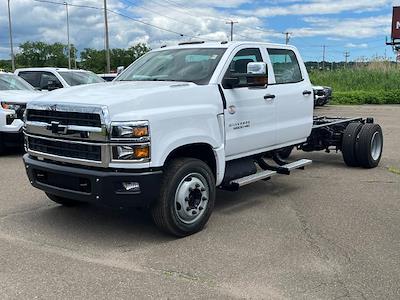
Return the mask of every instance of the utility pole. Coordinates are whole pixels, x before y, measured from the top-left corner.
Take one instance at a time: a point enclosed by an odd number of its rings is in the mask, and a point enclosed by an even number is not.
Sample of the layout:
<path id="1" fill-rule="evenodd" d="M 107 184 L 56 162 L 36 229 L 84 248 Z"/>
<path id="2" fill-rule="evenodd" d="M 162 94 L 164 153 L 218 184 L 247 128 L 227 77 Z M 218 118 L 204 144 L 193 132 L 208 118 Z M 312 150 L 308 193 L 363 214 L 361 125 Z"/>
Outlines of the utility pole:
<path id="1" fill-rule="evenodd" d="M 13 47 L 12 30 L 11 16 L 10 9 L 10 0 L 8 0 L 8 8 L 9 26 L 9 34 L 11 53 L 10 52 L 11 56 L 12 71 L 15 71 L 15 63 Z"/>
<path id="2" fill-rule="evenodd" d="M 283 32 L 282 34 L 286 35 L 285 36 L 285 44 L 288 45 L 290 41 L 290 38 L 292 34 L 292 32 Z"/>
<path id="3" fill-rule="evenodd" d="M 226 24 L 230 24 L 231 28 L 231 41 L 233 41 L 233 30 L 234 24 L 235 24 L 239 23 L 236 21 L 230 20 L 232 21 L 226 22 Z"/>
<path id="4" fill-rule="evenodd" d="M 69 18 L 68 3 L 66 2 L 64 2 L 64 4 L 66 8 L 66 12 L 67 28 L 67 32 L 68 50 L 68 68 L 71 69 L 71 53 L 70 40 L 69 23 Z"/>
<path id="5" fill-rule="evenodd" d="M 322 65 L 322 69 L 325 70 L 325 63 L 326 49 L 326 45 L 323 45 L 323 54 Z"/>
<path id="6" fill-rule="evenodd" d="M 345 51 L 344 55 L 345 59 L 345 66 L 347 69 L 348 59 L 350 56 L 350 55 L 349 51 Z"/>
<path id="7" fill-rule="evenodd" d="M 110 60 L 109 41 L 109 37 L 108 26 L 107 7 L 107 0 L 104 0 L 104 13 L 105 31 L 105 42 L 106 50 L 105 48 L 106 54 L 106 73 L 110 73 Z"/>

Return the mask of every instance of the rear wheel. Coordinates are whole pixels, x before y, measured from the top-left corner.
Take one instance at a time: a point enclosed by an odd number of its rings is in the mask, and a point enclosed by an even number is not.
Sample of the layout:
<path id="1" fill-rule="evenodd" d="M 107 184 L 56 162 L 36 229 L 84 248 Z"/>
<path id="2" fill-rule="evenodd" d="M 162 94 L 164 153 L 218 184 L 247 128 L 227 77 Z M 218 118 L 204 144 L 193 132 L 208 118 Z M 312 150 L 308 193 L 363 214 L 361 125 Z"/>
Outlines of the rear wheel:
<path id="1" fill-rule="evenodd" d="M 47 197 L 54 202 L 60 204 L 64 206 L 69 207 L 77 206 L 82 204 L 83 203 L 75 200 L 74 200 L 62 197 L 57 196 L 53 194 L 47 193 L 46 192 Z"/>
<path id="2" fill-rule="evenodd" d="M 211 214 L 214 206 L 215 194 L 215 181 L 213 173 L 207 164 L 201 160 L 190 158 L 180 158 L 173 160 L 169 163 L 165 172 L 159 198 L 156 203 L 152 206 L 151 211 L 155 224 L 162 230 L 170 234 L 180 237 L 191 235 L 203 229 Z"/>
<path id="3" fill-rule="evenodd" d="M 367 123 L 361 128 L 358 139 L 356 145 L 356 151 L 357 155 L 360 165 L 364 168 L 375 168 L 379 163 L 382 155 L 383 147 L 383 136 L 381 127 L 377 124 L 371 124 Z"/>
<path id="4" fill-rule="evenodd" d="M 356 145 L 357 137 L 363 125 L 362 123 L 350 123 L 346 128 L 343 135 L 342 144 L 342 153 L 344 161 L 346 165 L 352 167 L 356 167 L 360 166 L 360 164 L 357 157 L 356 149 Z"/>

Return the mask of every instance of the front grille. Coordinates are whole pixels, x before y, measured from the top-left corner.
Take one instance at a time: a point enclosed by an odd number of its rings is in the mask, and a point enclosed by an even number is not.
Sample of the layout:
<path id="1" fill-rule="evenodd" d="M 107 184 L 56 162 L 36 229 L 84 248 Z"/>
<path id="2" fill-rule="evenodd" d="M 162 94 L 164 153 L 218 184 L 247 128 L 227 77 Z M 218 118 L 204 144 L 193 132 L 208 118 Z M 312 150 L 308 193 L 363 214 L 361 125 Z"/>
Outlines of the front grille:
<path id="1" fill-rule="evenodd" d="M 58 122 L 62 125 L 71 125 L 82 126 L 97 127 L 101 127 L 101 119 L 99 114 L 87 113 L 78 112 L 74 112 L 56 111 L 47 110 L 27 109 L 27 120 L 35 122 L 42 122 L 50 124 L 53 121 Z"/>
<path id="2" fill-rule="evenodd" d="M 73 143 L 43 139 L 40 138 L 28 137 L 28 146 L 29 150 L 30 150 L 46 154 L 56 155 L 58 156 L 70 158 L 81 159 L 101 162 L 101 145 L 94 145 L 77 143 Z"/>

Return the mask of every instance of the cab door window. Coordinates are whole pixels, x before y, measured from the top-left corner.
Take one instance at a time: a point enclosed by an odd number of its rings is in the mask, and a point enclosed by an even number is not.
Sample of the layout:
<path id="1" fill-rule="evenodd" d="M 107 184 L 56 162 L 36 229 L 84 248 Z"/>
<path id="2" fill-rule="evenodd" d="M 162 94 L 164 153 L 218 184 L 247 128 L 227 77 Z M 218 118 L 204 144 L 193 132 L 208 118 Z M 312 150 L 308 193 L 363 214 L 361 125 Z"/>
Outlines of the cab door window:
<path id="1" fill-rule="evenodd" d="M 61 83 L 55 75 L 49 72 L 42 72 L 41 74 L 40 85 L 40 89 L 49 90 L 49 83 L 50 83 L 56 88 L 62 88 L 62 84 Z"/>
<path id="2" fill-rule="evenodd" d="M 40 88 L 41 74 L 41 72 L 31 71 L 22 71 L 17 74 L 35 88 Z"/>
<path id="3" fill-rule="evenodd" d="M 275 76 L 275 80 L 277 84 L 294 83 L 299 82 L 303 80 L 300 67 L 297 58 L 295 54 L 292 50 L 284 49 L 268 49 L 268 51 L 273 68 Z"/>
<path id="4" fill-rule="evenodd" d="M 247 67 L 248 63 L 253 62 L 263 62 L 261 52 L 259 48 L 247 48 L 238 51 L 232 60 L 227 71 L 224 76 L 225 78 L 229 78 L 233 77 L 235 73 L 238 74 L 243 74 L 247 73 Z M 246 84 L 246 79 L 244 78 L 239 79 L 241 80 L 240 85 L 242 85 Z"/>

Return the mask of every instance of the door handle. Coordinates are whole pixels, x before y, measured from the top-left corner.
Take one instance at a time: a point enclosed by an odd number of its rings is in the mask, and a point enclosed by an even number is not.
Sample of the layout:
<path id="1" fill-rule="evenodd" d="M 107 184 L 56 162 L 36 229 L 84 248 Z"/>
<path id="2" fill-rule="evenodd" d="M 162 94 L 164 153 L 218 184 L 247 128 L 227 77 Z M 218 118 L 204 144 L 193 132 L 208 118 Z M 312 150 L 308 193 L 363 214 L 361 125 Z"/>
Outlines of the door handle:
<path id="1" fill-rule="evenodd" d="M 276 96 L 271 94 L 268 94 L 264 96 L 264 99 L 267 100 L 272 100 L 276 98 Z"/>
<path id="2" fill-rule="evenodd" d="M 308 96 L 312 94 L 312 91 L 306 90 L 304 92 L 303 90 L 303 95 L 306 96 Z"/>

